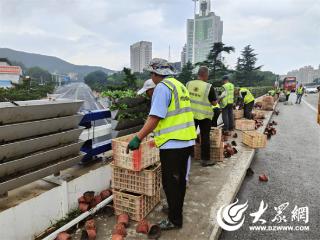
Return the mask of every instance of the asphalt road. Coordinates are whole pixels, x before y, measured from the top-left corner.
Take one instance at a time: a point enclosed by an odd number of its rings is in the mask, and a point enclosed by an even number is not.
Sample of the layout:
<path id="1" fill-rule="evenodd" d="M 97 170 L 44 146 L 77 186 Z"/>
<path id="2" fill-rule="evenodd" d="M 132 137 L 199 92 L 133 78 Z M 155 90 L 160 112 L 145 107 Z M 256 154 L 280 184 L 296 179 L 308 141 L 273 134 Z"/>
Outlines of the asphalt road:
<path id="1" fill-rule="evenodd" d="M 251 167 L 255 175 L 246 177 L 240 190 L 237 196 L 241 204 L 248 202 L 248 208 L 245 212 L 245 220 L 243 226 L 238 230 L 231 232 L 223 231 L 219 240 L 271 240 L 320 240 L 320 208 L 319 204 L 320 190 L 320 179 L 318 175 L 320 167 L 320 127 L 316 122 L 316 111 L 319 94 L 311 94 L 304 98 L 304 102 L 300 105 L 295 104 L 287 106 L 280 102 L 277 108 L 281 111 L 279 115 L 272 118 L 278 122 L 277 133 L 268 143 L 267 148 L 258 151 L 253 160 Z M 287 231 L 283 230 L 269 231 L 253 231 L 248 228 L 252 226 L 291 226 L 295 227 L 300 226 L 304 227 L 309 225 L 309 231 Z M 253 217 L 248 214 L 258 211 L 261 200 L 269 205 L 261 217 L 267 223 L 258 222 L 253 225 Z M 301 215 L 300 221 L 292 218 L 295 205 L 299 208 L 308 207 L 309 214 Z M 290 203 L 279 216 L 285 216 L 287 221 L 283 223 L 283 218 L 274 218 L 278 215 L 274 207 L 278 207 L 284 203 Z M 264 173 L 269 177 L 269 182 L 259 182 L 258 176 Z M 291 101 L 295 101 L 295 95 L 291 95 Z M 304 217 L 308 215 L 309 217 L 308 222 Z"/>
<path id="2" fill-rule="evenodd" d="M 104 109 L 103 108 L 96 100 L 90 87 L 84 83 L 72 83 L 58 88 L 55 92 L 56 94 L 60 94 L 59 98 L 64 98 L 76 100 L 84 100 L 84 103 L 81 108 L 80 111 L 88 111 Z M 108 122 L 105 120 L 100 120 L 96 121 L 96 126 L 99 126 L 104 125 Z"/>
<path id="3" fill-rule="evenodd" d="M 85 101 L 81 109 L 82 110 L 95 110 L 102 109 L 102 107 L 97 103 L 93 94 L 89 86 L 84 83 L 73 83 L 58 88 L 55 93 L 60 94 L 59 98 L 65 98 L 77 100 L 83 100 Z"/>

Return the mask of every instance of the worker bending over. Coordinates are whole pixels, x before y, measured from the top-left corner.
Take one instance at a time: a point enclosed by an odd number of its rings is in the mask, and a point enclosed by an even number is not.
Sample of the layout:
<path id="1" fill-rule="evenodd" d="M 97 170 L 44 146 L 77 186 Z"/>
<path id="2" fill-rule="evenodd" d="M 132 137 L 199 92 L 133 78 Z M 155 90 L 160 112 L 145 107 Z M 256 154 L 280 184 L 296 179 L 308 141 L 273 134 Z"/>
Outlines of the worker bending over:
<path id="1" fill-rule="evenodd" d="M 253 95 L 250 91 L 249 89 L 245 88 L 240 88 L 235 91 L 236 95 L 240 97 L 241 101 L 242 104 L 243 102 L 244 110 L 244 118 L 248 119 L 252 119 L 252 112 L 254 105 L 255 99 Z"/>

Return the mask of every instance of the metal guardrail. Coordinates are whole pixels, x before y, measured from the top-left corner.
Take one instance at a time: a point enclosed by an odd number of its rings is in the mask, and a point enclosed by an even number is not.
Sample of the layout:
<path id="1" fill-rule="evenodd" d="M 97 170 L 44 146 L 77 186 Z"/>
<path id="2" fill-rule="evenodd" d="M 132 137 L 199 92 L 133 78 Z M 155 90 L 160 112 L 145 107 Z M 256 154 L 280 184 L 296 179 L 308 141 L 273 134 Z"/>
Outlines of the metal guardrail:
<path id="1" fill-rule="evenodd" d="M 62 100 L 57 101 L 42 100 L 36 101 L 17 102 L 17 105 L 9 103 L 0 103 L 1 118 L 0 133 L 0 195 L 6 194 L 9 191 L 50 175 L 55 174 L 80 162 L 83 157 L 80 149 L 84 142 L 78 140 L 83 128 L 79 127 L 79 123 L 84 116 L 76 113 L 81 106 L 81 101 Z"/>

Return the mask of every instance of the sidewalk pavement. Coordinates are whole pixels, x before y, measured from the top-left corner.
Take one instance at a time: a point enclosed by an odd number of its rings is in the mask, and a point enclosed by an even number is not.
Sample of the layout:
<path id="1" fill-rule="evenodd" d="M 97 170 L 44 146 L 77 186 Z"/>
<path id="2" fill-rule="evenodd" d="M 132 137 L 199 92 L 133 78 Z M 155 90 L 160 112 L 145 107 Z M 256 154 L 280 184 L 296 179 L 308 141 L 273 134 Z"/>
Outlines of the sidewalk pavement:
<path id="1" fill-rule="evenodd" d="M 221 232 L 221 229 L 216 221 L 216 215 L 219 208 L 223 206 L 231 203 L 239 190 L 243 180 L 254 156 L 255 150 L 245 146 L 242 142 L 242 135 L 241 131 L 236 131 L 238 134 L 238 138 L 229 137 L 228 142 L 236 140 L 238 153 L 230 158 L 212 167 L 203 168 L 198 161 L 193 161 L 184 206 L 184 224 L 183 229 L 163 232 L 160 239 L 169 240 L 198 240 L 207 239 L 214 240 L 218 239 Z M 97 240 L 102 240 L 111 239 L 112 229 L 115 223 L 115 217 L 108 217 L 102 213 L 95 217 L 97 228 Z M 155 223 L 167 217 L 161 212 L 162 204 L 160 204 L 146 217 L 150 222 Z M 132 222 L 130 227 L 127 230 L 129 235 L 124 239 L 131 240 L 138 240 L 147 239 L 146 235 L 135 233 L 136 222 Z M 258 129 L 259 133 L 263 133 L 266 126 L 270 120 L 273 112 L 266 111 L 266 118 L 263 126 Z M 77 230 L 72 239 L 80 239 L 81 233 L 80 229 Z M 165 201 L 163 196 L 161 201 Z"/>

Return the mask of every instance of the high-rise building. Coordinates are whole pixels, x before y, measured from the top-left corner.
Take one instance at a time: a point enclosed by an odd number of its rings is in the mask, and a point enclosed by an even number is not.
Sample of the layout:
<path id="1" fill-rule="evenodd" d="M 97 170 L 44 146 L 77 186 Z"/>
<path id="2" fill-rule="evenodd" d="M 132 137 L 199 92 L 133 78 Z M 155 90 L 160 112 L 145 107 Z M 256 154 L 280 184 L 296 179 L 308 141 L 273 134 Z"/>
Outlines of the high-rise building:
<path id="1" fill-rule="evenodd" d="M 132 72 L 143 72 L 144 68 L 149 64 L 152 59 L 152 43 L 150 42 L 144 41 L 140 41 L 130 46 L 130 48 L 131 68 Z"/>
<path id="2" fill-rule="evenodd" d="M 299 69 L 300 70 L 295 70 L 288 72 L 286 76 L 292 76 L 296 77 L 298 82 L 301 83 L 305 84 L 308 83 L 312 83 L 315 79 L 320 78 L 320 64 L 318 68 L 319 69 L 315 69 L 311 66 L 305 66 Z"/>
<path id="3" fill-rule="evenodd" d="M 187 60 L 187 45 L 185 44 L 182 50 L 181 55 L 181 70 L 185 64 L 186 66 Z"/>
<path id="4" fill-rule="evenodd" d="M 194 63 L 201 62 L 207 59 L 207 57 L 214 43 L 218 42 L 222 42 L 223 27 L 223 23 L 219 16 L 215 15 L 215 13 L 211 11 L 211 0 L 193 0 L 195 3 L 195 12 L 194 19 L 187 19 L 187 47 L 186 51 L 187 61 Z"/>

